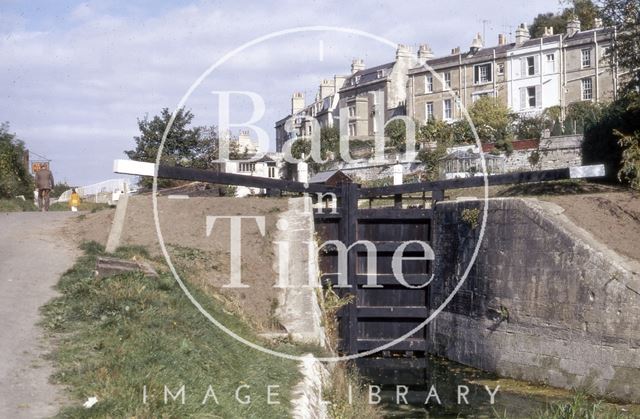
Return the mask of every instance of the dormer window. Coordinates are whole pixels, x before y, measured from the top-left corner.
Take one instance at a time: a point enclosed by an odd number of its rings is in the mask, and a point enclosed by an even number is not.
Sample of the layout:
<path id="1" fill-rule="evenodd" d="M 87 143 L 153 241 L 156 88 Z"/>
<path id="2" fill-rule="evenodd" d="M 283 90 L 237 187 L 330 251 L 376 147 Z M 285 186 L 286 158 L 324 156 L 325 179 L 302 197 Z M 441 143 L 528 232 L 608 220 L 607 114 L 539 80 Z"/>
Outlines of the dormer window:
<path id="1" fill-rule="evenodd" d="M 384 70 L 378 70 L 377 73 L 377 78 L 379 79 L 384 77 Z"/>

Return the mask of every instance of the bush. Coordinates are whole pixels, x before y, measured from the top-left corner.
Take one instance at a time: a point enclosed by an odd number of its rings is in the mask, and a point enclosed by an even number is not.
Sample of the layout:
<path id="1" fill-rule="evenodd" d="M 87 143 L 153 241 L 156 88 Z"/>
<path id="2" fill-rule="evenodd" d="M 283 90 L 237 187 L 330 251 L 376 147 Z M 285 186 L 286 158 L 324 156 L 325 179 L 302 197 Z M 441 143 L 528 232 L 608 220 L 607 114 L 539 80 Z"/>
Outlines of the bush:
<path id="1" fill-rule="evenodd" d="M 15 134 L 9 133 L 9 123 L 2 123 L 0 126 L 0 198 L 13 198 L 20 195 L 27 197 L 31 197 L 34 189 L 34 181 L 23 161 L 26 151 L 23 142 L 18 139 Z"/>
<path id="2" fill-rule="evenodd" d="M 636 93 L 631 93 L 605 106 L 596 113 L 588 113 L 585 118 L 586 122 L 585 126 L 584 141 L 582 146 L 583 164 L 605 164 L 606 180 L 615 182 L 619 181 L 618 174 L 622 168 L 624 143 L 620 143 L 620 136 L 616 135 L 616 131 L 624 135 L 629 135 L 640 130 L 640 95 Z M 623 181 L 630 181 L 626 177 Z"/>

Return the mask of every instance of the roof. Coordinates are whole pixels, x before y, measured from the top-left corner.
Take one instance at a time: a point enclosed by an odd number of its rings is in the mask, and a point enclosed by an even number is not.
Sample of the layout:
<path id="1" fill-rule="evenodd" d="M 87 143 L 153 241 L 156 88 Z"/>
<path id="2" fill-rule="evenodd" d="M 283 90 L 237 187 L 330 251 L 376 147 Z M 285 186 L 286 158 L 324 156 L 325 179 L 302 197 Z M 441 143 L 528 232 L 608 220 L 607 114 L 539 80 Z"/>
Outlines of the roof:
<path id="1" fill-rule="evenodd" d="M 587 42 L 593 38 L 596 32 L 599 39 L 605 38 L 611 36 L 614 32 L 614 28 L 598 28 L 589 30 L 581 31 L 570 37 L 560 34 L 531 39 L 518 46 L 514 43 L 483 48 L 473 54 L 468 51 L 427 60 L 426 64 L 435 68 L 440 68 L 457 65 L 461 62 L 466 64 L 475 62 L 479 62 L 489 58 L 493 58 L 494 53 L 499 56 L 513 50 L 538 46 L 542 40 L 543 44 L 557 43 L 563 38 L 565 43 L 569 45 Z M 410 70 L 411 73 L 418 73 L 425 70 L 421 65 Z"/>
<path id="2" fill-rule="evenodd" d="M 347 90 L 358 86 L 364 84 L 376 81 L 385 80 L 389 77 L 390 71 L 384 71 L 384 70 L 390 70 L 395 66 L 395 61 L 358 71 L 347 78 L 343 86 L 339 91 Z M 359 80 L 357 84 L 352 86 L 351 84 L 351 80 L 359 76 Z M 378 77 L 378 71 L 382 69 L 384 73 L 382 77 Z"/>
<path id="3" fill-rule="evenodd" d="M 333 170 L 329 171 L 319 172 L 317 173 L 309 179 L 309 183 L 327 183 L 335 177 L 352 179 L 341 170 Z"/>

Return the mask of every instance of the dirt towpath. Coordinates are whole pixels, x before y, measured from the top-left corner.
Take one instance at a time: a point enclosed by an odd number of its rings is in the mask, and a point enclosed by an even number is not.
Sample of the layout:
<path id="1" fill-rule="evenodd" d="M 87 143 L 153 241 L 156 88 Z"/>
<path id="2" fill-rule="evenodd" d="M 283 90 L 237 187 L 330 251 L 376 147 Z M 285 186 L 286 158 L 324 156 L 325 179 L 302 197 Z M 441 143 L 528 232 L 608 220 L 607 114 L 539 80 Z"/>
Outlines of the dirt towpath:
<path id="1" fill-rule="evenodd" d="M 78 254 L 76 245 L 62 235 L 63 225 L 75 214 L 62 212 L 25 212 L 21 213 L 0 213 L 0 418 L 40 418 L 54 416 L 63 402 L 62 389 L 49 383 L 52 367 L 43 357 L 50 349 L 43 337 L 43 331 L 36 325 L 40 318 L 38 308 L 57 294 L 53 288 L 61 274 L 72 266 Z"/>

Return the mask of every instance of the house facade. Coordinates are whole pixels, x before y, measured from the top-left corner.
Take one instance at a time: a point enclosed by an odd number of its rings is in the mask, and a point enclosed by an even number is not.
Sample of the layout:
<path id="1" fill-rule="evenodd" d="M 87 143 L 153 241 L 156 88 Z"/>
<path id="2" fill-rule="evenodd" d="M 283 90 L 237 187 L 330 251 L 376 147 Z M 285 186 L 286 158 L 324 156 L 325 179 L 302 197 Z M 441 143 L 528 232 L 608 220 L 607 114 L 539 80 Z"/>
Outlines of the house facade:
<path id="1" fill-rule="evenodd" d="M 557 106 L 564 111 L 569 104 L 584 101 L 600 102 L 614 99 L 617 88 L 618 70 L 609 65 L 607 53 L 615 35 L 614 29 L 602 27 L 601 21 L 597 20 L 595 29 L 581 32 L 579 20 L 574 20 L 569 22 L 566 34 L 554 34 L 552 28 L 547 28 L 542 38 L 531 39 L 526 25 L 520 25 L 516 31 L 515 42 L 507 43 L 504 35 L 500 35 L 496 46 L 484 47 L 482 38 L 477 34 L 468 51 L 462 52 L 456 47 L 449 56 L 426 60 L 426 65 L 421 65 L 409 70 L 407 114 L 421 122 L 426 122 L 429 118 L 450 121 L 462 118 L 461 106 L 468 107 L 480 97 L 485 96 L 495 97 L 517 114 L 538 114 L 547 108 Z"/>
<path id="2" fill-rule="evenodd" d="M 423 123 L 430 119 L 435 119 L 451 121 L 462 117 L 461 109 L 456 102 L 458 97 L 462 106 L 468 107 L 479 98 L 483 96 L 496 97 L 506 101 L 507 95 L 507 79 L 505 71 L 506 55 L 509 46 L 504 43 L 492 48 L 482 48 L 482 38 L 478 35 L 474 39 L 469 50 L 463 53 L 459 48 L 453 49 L 450 56 L 429 59 L 419 67 L 414 68 L 409 71 L 408 91 L 409 101 L 407 109 L 408 115 Z"/>

